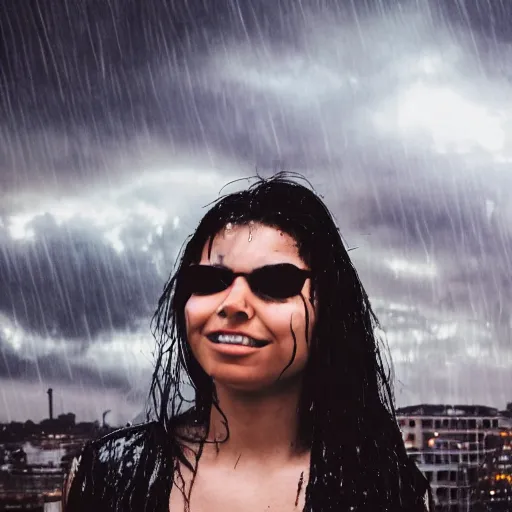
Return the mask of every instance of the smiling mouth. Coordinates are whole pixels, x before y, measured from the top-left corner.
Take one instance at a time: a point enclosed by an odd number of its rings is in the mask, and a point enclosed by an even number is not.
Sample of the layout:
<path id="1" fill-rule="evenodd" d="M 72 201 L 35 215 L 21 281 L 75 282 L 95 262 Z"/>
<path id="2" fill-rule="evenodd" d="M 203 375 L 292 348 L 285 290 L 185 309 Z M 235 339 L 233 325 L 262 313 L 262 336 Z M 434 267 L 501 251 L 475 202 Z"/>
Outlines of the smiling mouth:
<path id="1" fill-rule="evenodd" d="M 210 341 L 216 344 L 236 345 L 241 346 L 245 346 L 249 347 L 260 348 L 265 346 L 269 343 L 263 340 L 259 340 L 246 336 L 241 335 L 227 334 L 214 333 L 207 336 Z"/>

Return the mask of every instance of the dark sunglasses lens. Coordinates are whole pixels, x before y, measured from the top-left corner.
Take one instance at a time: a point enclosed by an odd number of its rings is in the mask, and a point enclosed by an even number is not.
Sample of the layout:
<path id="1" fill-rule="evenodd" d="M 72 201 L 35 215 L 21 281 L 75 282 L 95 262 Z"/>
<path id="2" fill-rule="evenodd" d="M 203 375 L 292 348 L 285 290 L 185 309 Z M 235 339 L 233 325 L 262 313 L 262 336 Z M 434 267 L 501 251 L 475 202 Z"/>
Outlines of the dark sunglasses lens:
<path id="1" fill-rule="evenodd" d="M 227 270 L 205 265 L 193 265 L 184 270 L 183 279 L 184 277 L 184 283 L 188 293 L 200 295 L 208 295 L 217 293 L 224 290 L 229 287 L 233 280 L 231 271 Z"/>
<path id="2" fill-rule="evenodd" d="M 293 265 L 284 264 L 286 265 L 276 265 L 269 267 L 263 268 L 254 272 L 250 277 L 250 283 L 251 287 L 255 293 L 277 299 L 286 299 L 300 294 L 308 274 L 303 272 L 298 268 Z"/>

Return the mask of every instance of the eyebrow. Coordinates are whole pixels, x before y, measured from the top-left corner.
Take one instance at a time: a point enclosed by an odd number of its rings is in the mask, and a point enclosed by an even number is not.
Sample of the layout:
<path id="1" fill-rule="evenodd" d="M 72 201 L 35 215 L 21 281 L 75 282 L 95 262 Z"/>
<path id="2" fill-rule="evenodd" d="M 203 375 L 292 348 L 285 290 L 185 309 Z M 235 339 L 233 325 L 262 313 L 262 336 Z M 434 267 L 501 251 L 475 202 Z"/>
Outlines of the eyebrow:
<path id="1" fill-rule="evenodd" d="M 205 266 L 210 266 L 214 268 L 224 269 L 229 270 L 233 270 L 231 269 L 225 265 L 221 263 L 215 263 L 211 265 L 207 265 Z"/>
<path id="2" fill-rule="evenodd" d="M 240 274 L 250 274 L 256 271 L 267 268 L 286 265 L 290 265 L 295 267 L 302 271 L 309 272 L 311 273 L 311 270 L 306 268 L 306 269 L 299 267 L 297 264 L 289 262 L 283 262 L 279 263 L 268 264 L 258 267 L 253 268 L 250 272 L 240 272 Z M 231 268 L 223 264 L 213 264 L 205 266 L 212 266 L 210 267 L 217 268 L 227 270 L 236 274 L 239 272 L 236 272 Z"/>
<path id="3" fill-rule="evenodd" d="M 208 263 L 208 266 L 211 266 L 215 268 L 226 269 L 230 270 L 224 263 L 225 254 L 220 254 L 216 256 L 219 261 L 214 263 L 211 262 L 211 257 Z"/>

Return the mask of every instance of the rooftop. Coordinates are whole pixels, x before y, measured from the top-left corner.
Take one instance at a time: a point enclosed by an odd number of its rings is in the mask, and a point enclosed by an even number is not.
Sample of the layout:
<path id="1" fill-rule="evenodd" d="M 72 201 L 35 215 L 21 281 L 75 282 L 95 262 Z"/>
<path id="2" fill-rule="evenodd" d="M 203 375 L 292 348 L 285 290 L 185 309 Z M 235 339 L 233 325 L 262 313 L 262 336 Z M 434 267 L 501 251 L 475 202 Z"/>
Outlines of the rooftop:
<path id="1" fill-rule="evenodd" d="M 437 404 L 421 404 L 417 405 L 402 407 L 396 410 L 397 416 L 473 416 L 477 417 L 482 416 L 493 417 L 499 415 L 499 410 L 496 408 L 480 405 L 459 405 Z"/>

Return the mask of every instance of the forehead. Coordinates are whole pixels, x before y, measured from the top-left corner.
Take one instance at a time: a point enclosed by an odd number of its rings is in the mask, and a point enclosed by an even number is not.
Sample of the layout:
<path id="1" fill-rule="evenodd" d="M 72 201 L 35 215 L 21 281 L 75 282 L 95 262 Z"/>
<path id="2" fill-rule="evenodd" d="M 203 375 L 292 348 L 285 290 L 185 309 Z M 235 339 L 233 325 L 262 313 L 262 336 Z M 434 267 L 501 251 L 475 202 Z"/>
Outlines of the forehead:
<path id="1" fill-rule="evenodd" d="M 208 253 L 210 240 L 204 246 L 201 259 L 201 264 L 222 264 L 234 270 L 242 271 L 260 267 L 266 265 L 282 263 L 291 263 L 305 268 L 304 261 L 300 258 L 297 244 L 294 238 L 279 229 L 256 223 L 252 223 L 248 225 L 226 225 L 213 239 L 210 256 Z"/>

